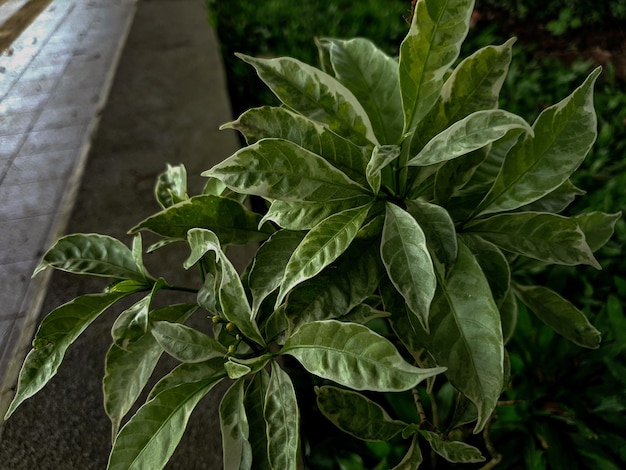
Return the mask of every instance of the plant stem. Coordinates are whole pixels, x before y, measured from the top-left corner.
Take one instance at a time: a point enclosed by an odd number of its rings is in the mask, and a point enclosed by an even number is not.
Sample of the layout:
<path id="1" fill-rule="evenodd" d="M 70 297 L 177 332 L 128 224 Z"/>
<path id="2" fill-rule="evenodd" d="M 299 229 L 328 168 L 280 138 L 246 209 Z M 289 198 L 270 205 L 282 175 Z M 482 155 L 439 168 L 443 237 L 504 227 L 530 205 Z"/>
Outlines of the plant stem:
<path id="1" fill-rule="evenodd" d="M 499 401 L 497 402 L 497 406 L 513 406 L 519 404 L 525 403 L 525 400 L 509 400 L 505 401 Z"/>
<path id="2" fill-rule="evenodd" d="M 491 416 L 487 422 L 483 431 L 483 437 L 486 447 L 488 451 L 491 456 L 491 460 L 484 465 L 480 470 L 489 470 L 493 468 L 501 462 L 503 457 L 495 448 L 492 442 L 489 434 L 490 428 L 492 422 L 495 417 L 495 413 L 491 415 Z"/>
<path id="3" fill-rule="evenodd" d="M 407 188 L 408 170 L 409 170 L 407 164 L 409 160 L 412 137 L 407 137 L 402 143 L 401 148 L 401 152 L 400 156 L 398 160 L 398 173 L 396 186 L 396 194 L 398 194 L 403 198 L 407 196 L 407 192 L 409 188 Z"/>
<path id="4" fill-rule="evenodd" d="M 199 292 L 198 289 L 190 288 L 182 286 L 167 286 L 166 288 L 167 290 L 171 290 L 185 292 L 193 293 L 197 294 Z"/>
<path id="5" fill-rule="evenodd" d="M 428 422 L 421 400 L 419 396 L 419 392 L 417 388 L 413 388 L 412 393 L 416 407 L 420 420 L 420 425 L 422 425 Z"/>
<path id="6" fill-rule="evenodd" d="M 439 428 L 439 424 L 438 407 L 437 403 L 436 398 L 433 393 L 431 389 L 428 393 L 431 403 L 432 422 L 437 431 Z"/>

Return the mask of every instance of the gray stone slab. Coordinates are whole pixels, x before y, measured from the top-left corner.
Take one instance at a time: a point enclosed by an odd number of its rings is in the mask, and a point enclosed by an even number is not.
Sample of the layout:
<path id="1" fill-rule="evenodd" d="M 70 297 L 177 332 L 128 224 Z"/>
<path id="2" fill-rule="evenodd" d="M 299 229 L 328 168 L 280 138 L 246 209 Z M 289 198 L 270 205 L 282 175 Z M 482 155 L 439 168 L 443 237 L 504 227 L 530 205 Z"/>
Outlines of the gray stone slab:
<path id="1" fill-rule="evenodd" d="M 7 97 L 0 102 L 0 114 L 5 115 L 20 114 L 34 111 L 41 108 L 46 102 L 49 97 L 49 93 L 41 93 L 22 96 L 15 94 L 11 91 Z"/>
<path id="2" fill-rule="evenodd" d="M 10 286 L 10 289 L 6 289 L 0 290 L 0 320 L 6 320 L 13 319 L 21 315 L 20 309 L 22 301 L 27 289 L 29 281 L 37 262 L 32 260 L 13 263 L 5 263 L 0 265 L 0 282 L 5 286 Z M 0 326 L 7 335 L 8 333 L 9 323 L 6 323 Z M 0 345 L 5 345 L 4 337 L 0 333 Z"/>
<path id="3" fill-rule="evenodd" d="M 28 113 L 5 115 L 0 115 L 0 137 L 9 135 L 22 134 L 27 132 L 37 117 L 37 111 Z M 11 151 L 4 149 L 4 154 L 8 155 L 9 153 L 13 154 L 16 150 L 14 147 Z M 2 146 L 1 142 L 0 146 Z M 1 149 L 0 153 L 2 153 Z"/>
<path id="4" fill-rule="evenodd" d="M 0 158 L 9 158 L 15 155 L 15 154 L 19 149 L 25 139 L 27 134 L 25 132 L 21 132 L 16 134 L 8 134 L 8 127 L 6 130 L 7 134 L 4 135 L 0 135 Z M 5 132 L 0 132 L 2 134 Z M 2 181 L 1 177 L 0 181 Z"/>
<path id="5" fill-rule="evenodd" d="M 32 129 L 35 131 L 41 130 L 56 129 L 75 126 L 85 125 L 92 121 L 98 110 L 98 106 L 92 102 L 85 104 L 62 104 L 45 108 L 38 117 Z"/>
<path id="6" fill-rule="evenodd" d="M 23 97 L 37 95 L 47 94 L 54 89 L 57 83 L 58 79 L 57 77 L 49 77 L 47 78 L 43 78 L 31 80 L 20 80 L 11 88 L 11 95 Z"/>
<path id="7" fill-rule="evenodd" d="M 45 215 L 51 215 L 55 213 L 64 187 L 64 182 L 59 180 L 44 180 L 36 182 L 23 184 L 9 184 L 11 181 L 6 180 L 0 187 L 0 223 L 5 222 L 11 222 L 21 219 Z M 31 232 L 38 232 L 43 229 L 37 225 L 32 225 Z M 4 231 L 11 231 L 13 226 L 10 223 L 3 226 Z"/>
<path id="8" fill-rule="evenodd" d="M 75 151 L 71 150 L 51 152 L 16 157 L 13 161 L 6 177 L 13 184 L 21 185 L 28 183 L 34 183 L 49 180 L 59 180 L 68 178 L 75 160 Z"/>
<path id="9" fill-rule="evenodd" d="M 20 156 L 74 149 L 79 149 L 83 144 L 85 137 L 86 125 L 76 125 L 57 129 L 48 129 L 29 132 L 20 150 Z"/>

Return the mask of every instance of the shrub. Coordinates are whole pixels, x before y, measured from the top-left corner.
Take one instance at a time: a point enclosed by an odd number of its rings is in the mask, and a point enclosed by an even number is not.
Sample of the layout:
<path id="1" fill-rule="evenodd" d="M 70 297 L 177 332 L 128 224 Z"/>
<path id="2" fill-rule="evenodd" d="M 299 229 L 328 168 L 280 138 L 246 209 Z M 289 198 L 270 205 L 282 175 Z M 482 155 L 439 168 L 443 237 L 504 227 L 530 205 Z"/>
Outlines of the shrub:
<path id="1" fill-rule="evenodd" d="M 400 443 L 403 454 L 384 456 L 383 468 L 417 468 L 423 460 L 474 463 L 486 460 L 478 446 L 488 451 L 493 464 L 501 458 L 491 444 L 489 429 L 511 369 L 505 347 L 515 329 L 519 312 L 529 310 L 554 331 L 580 347 L 597 348 L 601 337 L 582 311 L 548 287 L 528 283 L 526 273 L 546 264 L 601 267 L 593 254 L 610 239 L 619 214 L 593 212 L 567 217 L 560 214 L 580 192 L 569 180 L 597 138 L 592 88 L 601 70 L 595 69 L 567 98 L 543 110 L 532 125 L 516 114 L 498 108 L 498 95 L 508 71 L 513 41 L 480 49 L 455 66 L 469 23 L 474 1 L 417 1 L 415 14 L 396 61 L 367 40 L 318 39 L 323 71 L 288 57 L 271 59 L 243 56 L 283 104 L 250 109 L 225 127 L 240 130 L 249 145 L 203 174 L 209 179 L 202 194 L 188 197 L 184 167 L 170 167 L 157 181 L 156 196 L 163 210 L 134 226 L 132 249 L 113 238 L 92 233 L 63 236 L 45 255 L 36 272 L 49 268 L 113 279 L 105 293 L 83 295 L 54 310 L 43 320 L 21 372 L 17 393 L 6 417 L 54 376 L 68 347 L 97 316 L 120 300 L 134 295 L 141 298 L 119 315 L 112 328 L 113 345 L 106 357 L 105 408 L 112 421 L 114 440 L 108 468 L 163 468 L 175 448 L 197 403 L 220 381 L 231 381 L 220 405 L 225 468 L 296 468 L 300 450 L 300 410 L 315 406 L 338 429 L 364 441 Z M 195 303 L 154 308 L 154 300 L 165 290 L 187 290 L 146 272 L 140 231 L 149 230 L 164 238 L 147 252 L 173 242 L 187 242 L 191 253 L 182 266 L 197 269 L 202 281 Z M 163 351 L 182 363 L 157 383 L 140 409 L 121 427 Z M 253 261 L 243 275 L 238 274 L 225 253 L 227 246 L 262 242 Z M 183 325 L 192 314 L 209 315 L 214 328 L 212 336 Z M 266 215 L 254 214 L 242 202 L 248 196 L 260 197 L 269 203 Z M 293 384 L 303 369 L 315 386 L 308 396 Z M 409 391 L 412 410 L 401 413 L 396 399 Z M 482 444 L 471 435 L 485 436 Z"/>

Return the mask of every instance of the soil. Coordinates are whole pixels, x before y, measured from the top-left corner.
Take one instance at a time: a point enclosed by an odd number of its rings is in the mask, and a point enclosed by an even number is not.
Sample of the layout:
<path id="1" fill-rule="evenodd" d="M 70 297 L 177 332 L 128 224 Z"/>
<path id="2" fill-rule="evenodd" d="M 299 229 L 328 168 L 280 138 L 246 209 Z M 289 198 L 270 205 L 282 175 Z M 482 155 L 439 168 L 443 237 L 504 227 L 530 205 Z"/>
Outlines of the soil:
<path id="1" fill-rule="evenodd" d="M 0 54 L 4 53 L 8 48 L 10 55 L 10 46 L 13 42 L 22 32 L 51 2 L 51 0 L 30 0 L 4 22 L 0 26 Z M 0 0 L 0 4 L 4 2 Z"/>

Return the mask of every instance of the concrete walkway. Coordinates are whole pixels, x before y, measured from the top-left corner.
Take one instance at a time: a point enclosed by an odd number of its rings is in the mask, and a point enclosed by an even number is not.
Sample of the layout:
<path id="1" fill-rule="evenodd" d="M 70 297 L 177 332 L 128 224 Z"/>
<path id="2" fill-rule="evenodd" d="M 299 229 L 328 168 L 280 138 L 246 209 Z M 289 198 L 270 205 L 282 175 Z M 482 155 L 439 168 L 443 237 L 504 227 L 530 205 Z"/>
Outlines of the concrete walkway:
<path id="1" fill-rule="evenodd" d="M 201 0 L 138 0 L 136 13 L 101 120 L 88 152 L 79 191 L 75 192 L 75 205 L 63 232 L 97 232 L 115 236 L 130 244 L 126 230 L 159 209 L 153 197 L 154 179 L 168 164 L 185 163 L 190 177 L 190 194 L 198 193 L 204 181 L 198 174 L 233 153 L 238 148 L 235 132 L 218 132 L 218 126 L 232 118 L 216 38 L 206 19 L 206 13 Z M 38 116 L 18 130 L 22 117 L 14 117 L 8 127 L 4 110 L 0 127 L 13 145 L 2 160 L 9 167 L 0 186 L 2 216 L 7 218 L 0 227 L 4 274 L 0 286 L 10 286 L 2 291 L 2 304 L 14 303 L 10 310 L 4 309 L 2 319 L 13 328 L 2 344 L 17 336 L 28 318 L 32 294 L 23 287 L 17 297 L 18 282 L 26 284 L 34 265 L 55 231 L 53 223 L 61 208 L 67 208 L 60 195 L 81 159 L 80 151 L 89 140 L 91 121 L 67 122 L 46 129 L 37 127 L 41 118 L 53 119 L 53 114 L 78 117 L 81 112 L 61 111 L 71 105 L 53 104 L 57 91 L 40 100 L 53 105 L 31 111 Z M 102 381 L 104 357 L 110 344 L 110 327 L 116 312 L 109 312 L 96 321 L 68 352 L 57 376 L 37 395 L 23 404 L 5 424 L 0 442 L 0 470 L 39 470 L 105 469 L 110 446 L 110 425 L 102 407 Z M 192 417 L 192 422 L 168 468 L 189 470 L 221 468 L 220 436 L 216 410 L 220 397 L 212 392 Z M 100 291 L 105 284 L 99 279 L 53 273 L 41 310 L 44 314 L 78 295 Z M 74 12 L 90 3 L 102 18 L 118 18 L 118 37 L 94 42 L 100 48 L 123 40 L 125 23 L 132 17 L 135 1 L 98 0 L 53 0 L 51 7 L 63 7 L 74 3 Z M 183 245 L 162 250 L 145 260 L 149 270 L 173 283 L 188 283 L 184 278 L 174 278 L 188 253 Z M 80 102 L 92 101 L 93 77 L 89 64 L 83 63 L 84 87 L 65 85 Z M 7 189 L 20 158 L 24 157 L 23 179 L 29 167 L 33 177 L 22 182 L 21 194 Z M 12 363 L 20 363 L 32 337 L 30 333 L 12 354 Z M 4 93 L 27 86 L 18 73 Z M 74 149 L 74 160 L 60 167 L 67 150 Z M 21 260 L 14 257 L 20 246 L 32 247 Z M 48 66 L 66 71 L 76 69 L 66 64 Z M 81 144 L 62 144 L 74 134 Z M 165 361 L 157 372 L 162 374 L 172 366 Z M 96 20 L 92 18 L 85 37 L 90 37 Z M 90 48 L 80 46 L 86 57 L 94 57 Z M 37 212 L 42 206 L 50 208 L 50 214 Z M 61 148 L 50 148 L 51 142 L 58 142 Z M 33 326 L 39 321 L 35 310 Z M 30 148 L 30 155 L 18 153 Z M 32 113 L 22 108 L 20 115 Z M 146 245 L 153 240 L 145 236 Z"/>
<path id="2" fill-rule="evenodd" d="M 4 412 L 8 392 L 14 380 L 15 366 L 12 361 L 21 342 L 30 341 L 49 275 L 31 280 L 31 274 L 38 263 L 43 250 L 63 231 L 74 199 L 94 130 L 107 97 L 119 56 L 135 11 L 136 0 L 54 0 L 0 57 L 0 366 L 0 412 Z M 10 0 L 2 6 L 7 9 L 16 0 Z"/>

